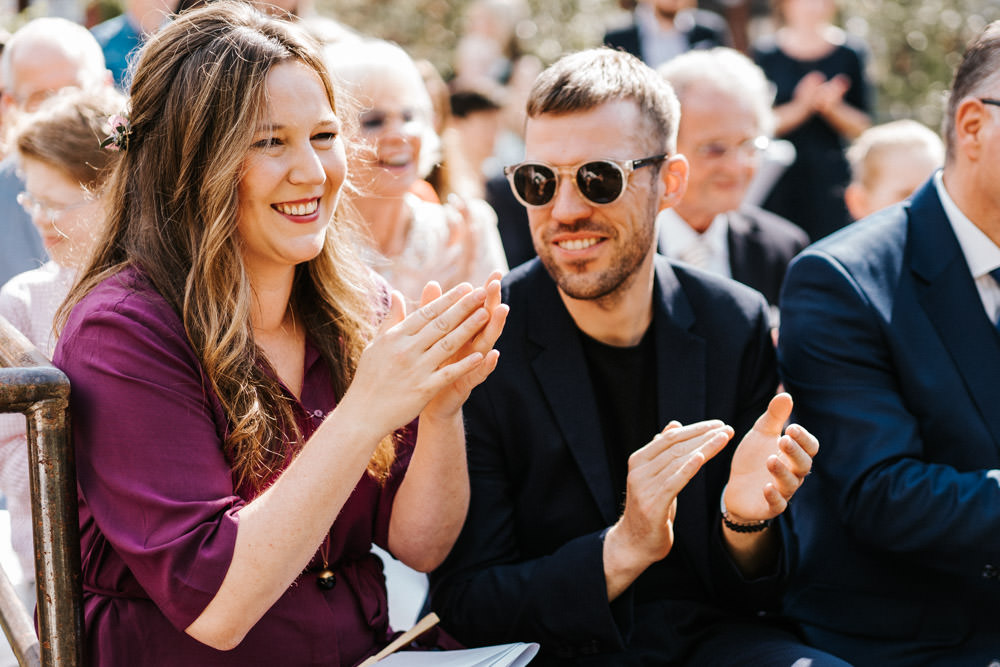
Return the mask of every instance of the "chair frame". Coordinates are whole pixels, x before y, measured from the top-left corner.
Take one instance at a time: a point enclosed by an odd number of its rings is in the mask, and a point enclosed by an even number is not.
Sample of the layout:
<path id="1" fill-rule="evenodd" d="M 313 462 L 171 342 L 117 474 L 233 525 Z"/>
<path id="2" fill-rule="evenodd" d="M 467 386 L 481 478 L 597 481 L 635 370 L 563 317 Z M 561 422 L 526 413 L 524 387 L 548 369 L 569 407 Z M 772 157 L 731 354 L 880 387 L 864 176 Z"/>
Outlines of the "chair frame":
<path id="1" fill-rule="evenodd" d="M 0 571 L 0 623 L 22 667 L 78 667 L 83 665 L 83 624 L 80 545 L 75 458 L 69 431 L 68 404 L 70 387 L 68 378 L 4 318 L 0 317 L 0 412 L 20 412 L 26 415 L 37 596 L 37 635 L 29 612 L 20 601 L 6 574 Z"/>

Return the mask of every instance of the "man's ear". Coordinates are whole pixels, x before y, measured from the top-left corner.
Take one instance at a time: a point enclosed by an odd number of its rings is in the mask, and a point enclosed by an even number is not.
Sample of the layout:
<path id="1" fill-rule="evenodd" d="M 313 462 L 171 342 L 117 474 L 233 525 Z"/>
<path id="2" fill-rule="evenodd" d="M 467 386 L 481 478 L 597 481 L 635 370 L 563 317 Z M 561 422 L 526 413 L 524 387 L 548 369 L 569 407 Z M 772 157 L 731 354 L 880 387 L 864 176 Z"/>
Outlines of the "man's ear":
<path id="1" fill-rule="evenodd" d="M 990 112 L 980 100 L 972 96 L 961 101 L 956 109 L 954 125 L 956 149 L 966 155 L 970 160 L 977 161 L 983 158 L 983 133 L 989 125 L 986 116 Z"/>
<path id="2" fill-rule="evenodd" d="M 685 156 L 677 154 L 667 159 L 660 167 L 659 174 L 663 187 L 658 211 L 673 207 L 682 199 L 687 187 L 689 166 Z"/>
<path id="3" fill-rule="evenodd" d="M 844 197 L 846 206 L 851 216 L 854 220 L 859 220 L 867 215 L 869 208 L 867 193 L 859 183 L 852 182 L 846 187 Z"/>

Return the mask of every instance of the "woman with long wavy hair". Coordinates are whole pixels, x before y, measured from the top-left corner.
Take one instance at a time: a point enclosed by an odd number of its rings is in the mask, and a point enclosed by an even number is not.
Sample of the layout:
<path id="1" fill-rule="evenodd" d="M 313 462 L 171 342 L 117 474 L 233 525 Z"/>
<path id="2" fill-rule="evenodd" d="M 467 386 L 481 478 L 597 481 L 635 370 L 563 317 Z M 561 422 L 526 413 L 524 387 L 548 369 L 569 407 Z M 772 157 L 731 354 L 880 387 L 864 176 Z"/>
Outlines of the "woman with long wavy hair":
<path id="1" fill-rule="evenodd" d="M 359 237 L 339 201 L 346 177 L 344 140 L 333 88 L 314 44 L 296 26 L 226 0 L 182 15 L 149 40 L 140 53 L 132 84 L 129 115 L 114 120 L 109 142 L 123 152 L 109 183 L 107 231 L 61 311 L 62 333 L 53 359 L 72 381 L 71 411 L 77 458 L 88 658 L 95 665 L 353 665 L 389 641 L 385 586 L 373 541 L 413 568 L 426 571 L 442 562 L 461 528 L 469 498 L 460 407 L 471 389 L 494 369 L 498 354 L 491 349 L 506 316 L 496 279 L 475 290 L 466 283 L 446 292 L 428 284 L 418 310 L 408 315 L 399 293 L 390 293 L 354 254 Z"/>

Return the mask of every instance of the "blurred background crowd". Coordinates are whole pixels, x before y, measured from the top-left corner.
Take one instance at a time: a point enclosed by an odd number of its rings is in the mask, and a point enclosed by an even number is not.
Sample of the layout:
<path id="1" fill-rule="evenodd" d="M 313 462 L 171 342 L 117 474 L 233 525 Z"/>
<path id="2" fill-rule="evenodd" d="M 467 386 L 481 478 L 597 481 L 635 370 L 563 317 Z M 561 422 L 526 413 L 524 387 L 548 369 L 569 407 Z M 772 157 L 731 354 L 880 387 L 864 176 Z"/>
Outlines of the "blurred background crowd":
<path id="1" fill-rule="evenodd" d="M 362 33 L 399 43 L 416 59 L 428 59 L 447 80 L 463 67 L 457 58 L 464 54 L 472 58 L 469 39 L 473 33 L 493 40 L 507 58 L 529 53 L 547 64 L 565 52 L 600 44 L 605 31 L 630 23 L 633 0 L 492 0 L 486 3 L 469 0 L 303 0 L 310 3 L 309 12 L 334 18 Z M 910 117 L 936 128 L 940 120 L 949 79 L 968 39 L 989 22 L 1000 17 L 1000 2 L 975 0 L 837 0 L 838 24 L 864 41 L 872 53 L 868 69 L 875 88 L 876 122 Z M 0 5 L 0 25 L 10 33 L 31 18 L 44 15 L 64 17 L 90 27 L 124 12 L 122 0 L 5 0 Z M 701 0 L 700 6 L 726 16 L 733 29 L 734 46 L 741 49 L 775 28 L 768 0 Z M 476 55 L 486 59 L 488 51 L 482 50 Z"/>
<path id="2" fill-rule="evenodd" d="M 401 43 L 416 58 L 428 58 L 446 77 L 458 69 L 456 47 L 469 30 L 492 31 L 516 52 L 535 55 L 548 64 L 564 52 L 599 44 L 606 29 L 629 23 L 632 0 L 525 0 L 476 3 L 469 0 L 316 0 L 311 11 L 335 18 L 363 33 Z M 942 114 L 942 98 L 965 43 L 985 25 L 1000 16 L 1000 2 L 973 0 L 838 0 L 839 24 L 865 41 L 872 52 L 871 75 L 877 89 L 877 121 L 910 116 L 935 128 Z M 16 0 L 6 0 L 0 4 L 1 25 L 10 32 L 34 16 L 64 16 L 89 27 L 120 14 L 125 9 L 121 0 Z M 732 24 L 746 24 L 746 36 L 733 36 L 738 48 L 772 28 L 768 0 L 702 0 L 701 6 L 727 16 Z M 472 5 L 489 5 L 496 17 L 495 22 L 469 11 Z"/>
<path id="3" fill-rule="evenodd" d="M 768 157 L 780 171 L 747 198 L 803 228 L 788 256 L 849 222 L 908 195 L 943 159 L 934 136 L 944 112 L 950 79 L 967 41 L 1000 15 L 1000 0 L 701 0 L 539 0 L 274 0 L 278 10 L 291 13 L 325 43 L 332 71 L 362 104 L 356 125 L 365 151 L 352 156 L 351 174 L 358 188 L 351 201 L 368 224 L 375 255 L 370 263 L 414 302 L 426 280 L 481 283 L 492 271 L 512 268 L 534 255 L 523 209 L 511 193 L 502 168 L 522 160 L 523 103 L 535 75 L 565 53 L 606 43 L 629 50 L 656 68 L 686 50 L 725 45 L 743 52 L 761 67 L 774 89 L 774 136 L 794 148 L 787 157 L 773 149 Z M 85 221 L 94 198 L 79 196 L 99 191 L 99 183 L 73 172 L 73 164 L 95 165 L 100 157 L 39 151 L 23 128 L 11 134 L 20 114 L 37 111 L 45 97 L 75 80 L 84 89 L 84 65 L 65 82 L 44 80 L 57 73 L 30 47 L 18 56 L 8 55 L 0 68 L 4 154 L 20 153 L 22 163 L 17 175 L 0 163 L 0 209 L 30 216 L 42 237 L 15 241 L 5 215 L 2 252 L 18 256 L 0 261 L 0 283 L 49 259 L 48 272 L 16 284 L 0 302 L 0 313 L 11 320 L 18 303 L 35 304 L 23 313 L 21 329 L 38 322 L 35 344 L 49 352 L 51 316 L 69 284 L 79 257 L 46 241 L 44 224 L 62 219 L 59 235 L 70 240 L 73 220 Z M 98 40 L 118 91 L 128 93 L 127 63 L 136 46 L 173 14 L 203 0 L 3 0 L 0 4 L 0 43 L 6 44 L 18 30 L 39 17 L 60 17 L 89 29 Z M 14 519 L 13 534 L 26 580 L 30 578 L 30 544 L 24 462 L 0 453 L 0 482 Z M 878 169 L 900 175 L 904 167 L 872 163 L 893 142 L 910 146 L 927 141 L 929 158 L 906 187 L 870 202 Z M 691 158 L 705 162 L 704 173 L 728 155 L 739 160 L 761 148 L 753 142 L 770 134 L 771 119 L 761 119 L 736 146 L 691 143 Z M 106 98 L 65 102 L 97 109 L 75 129 L 50 105 L 54 135 L 91 137 L 101 109 L 114 109 L 122 100 Z M 718 210 L 705 211 L 704 226 L 694 225 L 698 211 L 677 210 L 700 235 L 718 214 L 739 207 L 739 199 Z M 11 423 L 0 445 L 24 453 L 21 423 Z M 414 127 L 414 111 L 429 108 L 429 127 Z M 663 71 L 681 93 L 684 72 Z M 50 304 L 42 308 L 37 285 L 51 287 Z M 867 128 L 905 119 L 906 124 L 866 134 Z M 681 94 L 682 106 L 695 108 L 700 100 Z M 394 42 L 361 46 L 361 36 Z M 915 166 L 921 159 L 912 154 L 899 165 Z"/>

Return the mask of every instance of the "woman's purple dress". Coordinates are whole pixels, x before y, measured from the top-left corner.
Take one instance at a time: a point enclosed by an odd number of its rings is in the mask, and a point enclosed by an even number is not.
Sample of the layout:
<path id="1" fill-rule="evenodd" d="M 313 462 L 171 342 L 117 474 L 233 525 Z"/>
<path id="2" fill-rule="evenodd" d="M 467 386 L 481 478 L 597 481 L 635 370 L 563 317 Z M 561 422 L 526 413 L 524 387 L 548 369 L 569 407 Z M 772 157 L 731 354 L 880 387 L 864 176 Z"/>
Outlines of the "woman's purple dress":
<path id="1" fill-rule="evenodd" d="M 205 646 L 183 633 L 215 595 L 228 569 L 237 534 L 238 510 L 251 498 L 234 487 L 231 471 L 221 447 L 228 422 L 174 311 L 138 270 L 128 269 L 104 281 L 74 308 L 55 352 L 54 362 L 71 380 L 71 415 L 77 462 L 87 654 L 91 666 L 226 665 L 353 665 L 385 643 L 389 631 L 385 583 L 380 560 L 369 551 L 372 542 L 386 548 L 390 509 L 413 448 L 413 433 L 403 440 L 390 480 L 382 487 L 364 475 L 330 531 L 329 561 L 337 579 L 332 589 L 323 591 L 315 584 L 320 554 L 254 627 L 238 647 L 225 653 Z M 295 407 L 299 427 L 308 438 L 336 403 L 327 366 L 313 347 L 307 345 L 303 389 Z"/>

